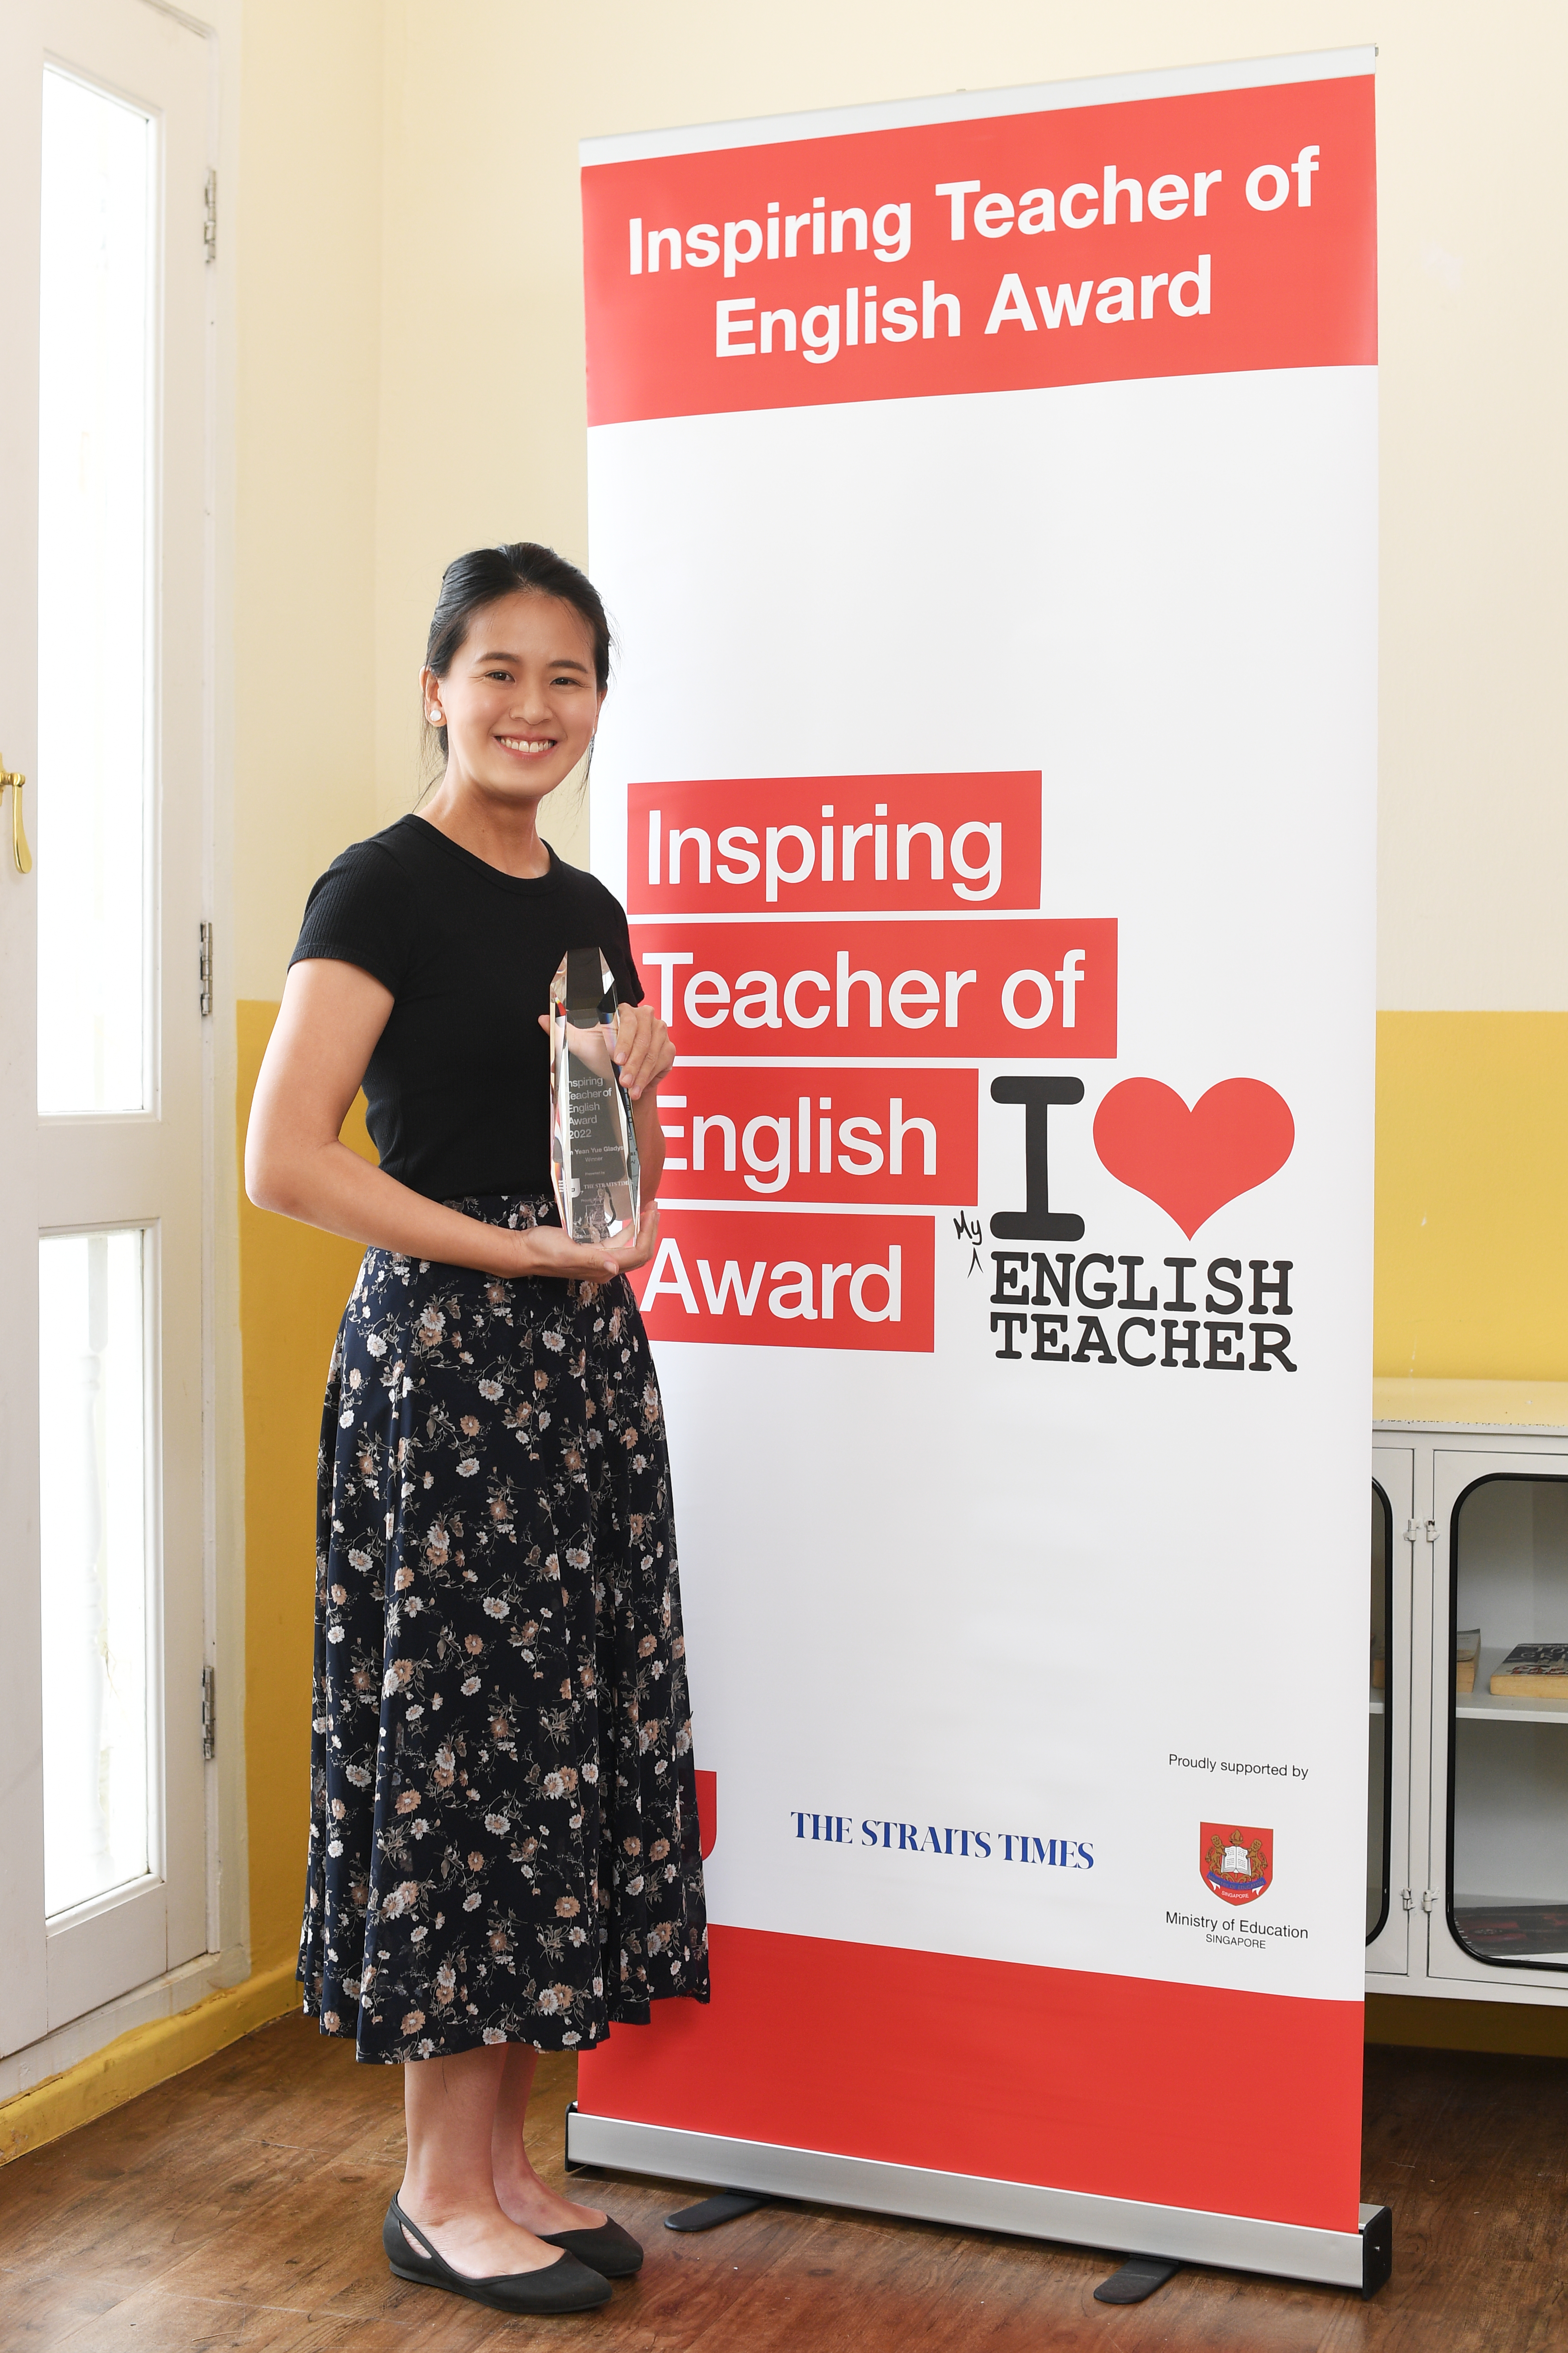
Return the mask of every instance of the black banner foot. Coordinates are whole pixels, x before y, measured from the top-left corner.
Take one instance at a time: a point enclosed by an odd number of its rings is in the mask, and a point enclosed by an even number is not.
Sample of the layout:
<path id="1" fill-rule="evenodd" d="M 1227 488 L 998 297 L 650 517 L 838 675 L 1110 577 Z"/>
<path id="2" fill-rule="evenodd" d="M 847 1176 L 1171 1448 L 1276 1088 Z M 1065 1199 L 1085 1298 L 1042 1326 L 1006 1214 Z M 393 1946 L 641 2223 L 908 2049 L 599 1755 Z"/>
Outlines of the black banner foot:
<path id="1" fill-rule="evenodd" d="M 1370 2301 L 1391 2276 L 1393 2253 L 1393 2219 L 1391 2210 L 1384 2206 L 1374 2210 L 1361 2228 L 1363 2249 L 1363 2301 Z"/>
<path id="2" fill-rule="evenodd" d="M 763 2195 L 741 2192 L 719 2194 L 668 2215 L 665 2220 L 666 2229 L 684 2233 L 704 2232 L 762 2208 L 769 2202 Z"/>
<path id="3" fill-rule="evenodd" d="M 1118 2270 L 1093 2291 L 1094 2299 L 1112 2306 L 1142 2303 L 1183 2267 L 1177 2262 L 1157 2257 L 1134 2256 L 1128 2259 Z"/>

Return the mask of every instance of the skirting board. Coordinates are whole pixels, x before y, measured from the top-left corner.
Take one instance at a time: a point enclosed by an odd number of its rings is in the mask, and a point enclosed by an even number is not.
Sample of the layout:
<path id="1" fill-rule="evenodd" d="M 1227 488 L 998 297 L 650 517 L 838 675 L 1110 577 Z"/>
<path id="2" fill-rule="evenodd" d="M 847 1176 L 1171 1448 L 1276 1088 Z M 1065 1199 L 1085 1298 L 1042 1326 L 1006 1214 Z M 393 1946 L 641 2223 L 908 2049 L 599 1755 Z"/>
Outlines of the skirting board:
<path id="1" fill-rule="evenodd" d="M 600 2168 L 1128 2253 L 1140 2253 L 1348 2288 L 1370 2296 L 1390 2276 L 1393 2219 L 1387 2207 L 1361 2206 L 1359 2231 L 1345 2232 L 1140 2202 L 709 2135 L 582 2113 L 573 2105 L 567 2113 L 567 2164 Z"/>

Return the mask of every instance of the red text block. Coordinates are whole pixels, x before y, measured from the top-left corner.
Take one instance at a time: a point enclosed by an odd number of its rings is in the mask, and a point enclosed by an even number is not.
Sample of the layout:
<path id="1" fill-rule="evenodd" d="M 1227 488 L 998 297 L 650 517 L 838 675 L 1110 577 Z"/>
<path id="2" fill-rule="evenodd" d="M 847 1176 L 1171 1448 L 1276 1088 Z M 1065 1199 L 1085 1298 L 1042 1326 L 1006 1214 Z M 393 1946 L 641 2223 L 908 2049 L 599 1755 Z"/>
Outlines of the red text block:
<path id="1" fill-rule="evenodd" d="M 679 1199 L 970 1206 L 977 1200 L 977 1074 L 973 1070 L 826 1071 L 774 1067 L 718 1068 L 697 1065 L 678 1070 L 658 1097 L 667 1151 L 660 1202 Z"/>
<path id="2" fill-rule="evenodd" d="M 1041 777 L 1038 772 L 687 781 L 630 786 L 627 825 L 627 908 L 633 914 L 905 910 L 1037 909 L 1040 885 Z"/>
<path id="3" fill-rule="evenodd" d="M 1209 373 L 1371 364 L 1377 357 L 1373 77 L 1359 76 L 879 130 L 594 164 L 583 172 L 589 423 Z"/>
<path id="4" fill-rule="evenodd" d="M 934 1235 L 931 1218 L 712 1211 L 673 1207 L 661 1215 L 661 1240 L 652 1262 L 631 1277 L 650 1337 L 656 1341 L 689 1340 L 757 1345 L 929 1354 L 933 1348 Z"/>
<path id="5" fill-rule="evenodd" d="M 681 1055 L 973 1059 L 984 1057 L 1102 1059 L 1115 1056 L 1117 1029 L 1117 926 L 1114 919 L 978 919 L 967 923 L 928 920 L 677 923 L 635 921 L 632 944 L 647 997 L 671 1028 Z"/>

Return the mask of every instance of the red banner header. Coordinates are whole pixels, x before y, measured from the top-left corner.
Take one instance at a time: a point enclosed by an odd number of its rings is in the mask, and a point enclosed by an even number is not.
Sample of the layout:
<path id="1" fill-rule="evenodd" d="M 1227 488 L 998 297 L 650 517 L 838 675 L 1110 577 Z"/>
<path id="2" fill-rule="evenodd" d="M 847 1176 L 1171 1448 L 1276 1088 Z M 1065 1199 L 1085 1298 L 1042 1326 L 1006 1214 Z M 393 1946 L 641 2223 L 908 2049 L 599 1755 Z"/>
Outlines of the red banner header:
<path id="1" fill-rule="evenodd" d="M 590 423 L 1184 375 L 1371 364 L 1375 360 L 1373 82 L 1363 76 L 903 128 L 591 165 L 583 171 Z"/>

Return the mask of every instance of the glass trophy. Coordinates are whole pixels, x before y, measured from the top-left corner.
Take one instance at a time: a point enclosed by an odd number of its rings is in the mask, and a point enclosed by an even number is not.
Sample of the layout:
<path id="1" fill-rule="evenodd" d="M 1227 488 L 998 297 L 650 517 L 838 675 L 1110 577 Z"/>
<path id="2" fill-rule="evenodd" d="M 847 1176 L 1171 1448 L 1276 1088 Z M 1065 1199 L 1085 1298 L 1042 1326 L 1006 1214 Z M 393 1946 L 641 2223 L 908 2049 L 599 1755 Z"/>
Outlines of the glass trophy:
<path id="1" fill-rule="evenodd" d="M 617 997 L 614 976 L 598 947 L 568 950 L 552 979 L 550 995 L 552 1181 L 563 1228 L 573 1241 L 587 1245 L 627 1240 L 637 1232 L 639 1215 L 639 1164 L 632 1115 L 613 1057 Z"/>

